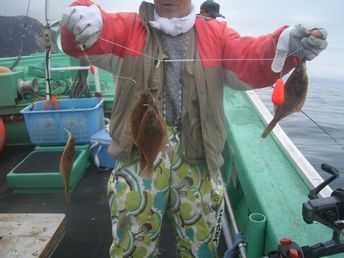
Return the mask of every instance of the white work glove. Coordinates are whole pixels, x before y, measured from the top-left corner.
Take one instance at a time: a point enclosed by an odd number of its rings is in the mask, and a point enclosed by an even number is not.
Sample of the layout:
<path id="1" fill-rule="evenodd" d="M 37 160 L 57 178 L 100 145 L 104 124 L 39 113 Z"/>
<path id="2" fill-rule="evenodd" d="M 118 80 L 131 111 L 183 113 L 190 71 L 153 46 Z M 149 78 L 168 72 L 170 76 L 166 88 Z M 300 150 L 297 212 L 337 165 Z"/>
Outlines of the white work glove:
<path id="1" fill-rule="evenodd" d="M 83 45 L 84 48 L 89 48 L 97 41 L 103 25 L 102 16 L 100 10 L 97 5 L 94 4 L 90 6 L 75 6 L 66 8 L 63 13 L 60 22 L 61 26 L 66 26 L 68 30 L 72 32 L 75 36 L 75 40 L 79 43 Z"/>
<path id="2" fill-rule="evenodd" d="M 326 48 L 328 44 L 326 39 L 327 37 L 327 31 L 322 28 L 318 28 L 314 26 L 309 26 L 298 24 L 299 25 L 292 26 L 284 30 L 281 34 L 277 43 L 275 56 L 272 64 L 271 68 L 273 72 L 278 73 L 282 71 L 286 58 L 291 55 L 297 55 L 306 60 L 311 60 L 317 56 L 320 52 Z"/>

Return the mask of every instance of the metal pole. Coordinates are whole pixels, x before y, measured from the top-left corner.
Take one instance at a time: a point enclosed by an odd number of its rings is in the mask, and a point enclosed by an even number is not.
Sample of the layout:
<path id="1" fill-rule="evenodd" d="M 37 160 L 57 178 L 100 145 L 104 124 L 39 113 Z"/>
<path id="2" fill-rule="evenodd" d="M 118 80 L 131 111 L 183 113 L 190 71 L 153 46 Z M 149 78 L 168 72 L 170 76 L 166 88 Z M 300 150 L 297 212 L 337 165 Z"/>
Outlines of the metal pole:
<path id="1" fill-rule="evenodd" d="M 94 78 L 96 93 L 101 93 L 101 91 L 99 79 L 99 72 L 97 67 L 94 67 Z"/>
<path id="2" fill-rule="evenodd" d="M 59 67 L 49 68 L 49 71 L 65 71 L 80 70 L 89 70 L 90 68 L 90 66 L 71 66 L 69 67 Z"/>
<path id="3" fill-rule="evenodd" d="M 230 200 L 230 199 L 227 192 L 227 188 L 225 186 L 224 196 L 225 202 L 227 209 L 228 214 L 230 218 L 231 223 L 233 228 L 234 233 L 237 234 L 239 233 L 239 230 L 234 213 Z M 246 250 L 244 246 L 239 245 L 239 249 L 241 257 L 243 258 L 247 258 L 246 254 Z M 224 182 L 223 179 L 222 181 Z"/>
<path id="4" fill-rule="evenodd" d="M 227 248 L 229 248 L 233 245 L 233 241 L 232 236 L 230 231 L 230 227 L 227 218 L 228 220 L 226 212 L 224 212 L 223 221 L 223 233 Z"/>

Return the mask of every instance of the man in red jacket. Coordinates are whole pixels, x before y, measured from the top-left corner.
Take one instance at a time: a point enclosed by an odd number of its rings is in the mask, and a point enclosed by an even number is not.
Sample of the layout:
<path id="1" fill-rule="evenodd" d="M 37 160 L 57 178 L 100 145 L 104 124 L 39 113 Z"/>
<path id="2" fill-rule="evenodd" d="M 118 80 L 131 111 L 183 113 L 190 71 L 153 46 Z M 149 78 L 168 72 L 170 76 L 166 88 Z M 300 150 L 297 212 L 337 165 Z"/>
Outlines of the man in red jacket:
<path id="1" fill-rule="evenodd" d="M 142 2 L 139 13 L 107 13 L 89 0 L 79 0 L 66 9 L 61 20 L 62 28 L 62 45 L 65 52 L 105 69 L 113 74 L 116 81 L 116 92 L 110 126 L 111 144 L 109 148 L 110 153 L 119 161 L 111 174 L 108 184 L 108 194 L 111 213 L 113 240 L 110 250 L 111 257 L 153 257 L 158 255 L 158 243 L 163 215 L 169 216 L 175 229 L 177 240 L 177 254 L 182 257 L 217 257 L 217 245 L 223 207 L 223 195 L 224 187 L 219 170 L 223 163 L 222 152 L 226 136 L 223 105 L 223 90 L 224 84 L 240 90 L 270 86 L 282 75 L 287 73 L 303 59 L 312 60 L 327 46 L 325 29 L 299 25 L 279 28 L 272 33 L 259 37 L 242 37 L 223 22 L 196 17 L 196 10 L 190 0 L 155 0 L 154 4 Z M 151 178 L 142 178 L 138 152 L 132 139 L 126 130 L 129 117 L 137 99 L 146 87 L 153 95 L 168 127 L 169 142 L 159 154 L 154 163 L 155 171 Z"/>

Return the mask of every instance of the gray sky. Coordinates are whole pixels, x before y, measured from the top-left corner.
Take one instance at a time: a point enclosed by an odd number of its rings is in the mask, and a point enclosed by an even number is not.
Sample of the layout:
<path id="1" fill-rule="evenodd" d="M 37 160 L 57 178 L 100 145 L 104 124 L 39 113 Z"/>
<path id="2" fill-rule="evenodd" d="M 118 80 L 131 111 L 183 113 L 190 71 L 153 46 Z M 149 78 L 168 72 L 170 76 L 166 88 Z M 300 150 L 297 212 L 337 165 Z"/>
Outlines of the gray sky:
<path id="1" fill-rule="evenodd" d="M 259 1 L 255 0 L 236 1 L 224 0 L 216 0 L 221 6 L 221 13 L 225 16 L 229 26 L 233 28 L 243 35 L 257 36 L 271 32 L 283 25 L 292 25 L 300 23 L 310 24 L 326 28 L 328 32 L 328 38 L 329 46 L 319 57 L 308 63 L 308 72 L 309 76 L 317 76 L 344 81 L 344 66 L 343 62 L 344 58 L 344 21 L 343 17 L 344 5 L 344 0 L 295 0 L 285 1 L 263 0 Z M 141 1 L 95 0 L 103 9 L 109 12 L 126 11 L 137 11 Z M 10 16 L 17 15 L 25 15 L 29 0 L 3 0 L 1 6 L 0 15 Z M 68 0 L 48 0 L 48 17 L 50 22 L 54 21 L 59 19 L 63 10 L 74 1 Z M 45 0 L 31 0 L 29 15 L 45 23 Z M 193 3 L 198 9 L 203 0 L 193 0 Z"/>

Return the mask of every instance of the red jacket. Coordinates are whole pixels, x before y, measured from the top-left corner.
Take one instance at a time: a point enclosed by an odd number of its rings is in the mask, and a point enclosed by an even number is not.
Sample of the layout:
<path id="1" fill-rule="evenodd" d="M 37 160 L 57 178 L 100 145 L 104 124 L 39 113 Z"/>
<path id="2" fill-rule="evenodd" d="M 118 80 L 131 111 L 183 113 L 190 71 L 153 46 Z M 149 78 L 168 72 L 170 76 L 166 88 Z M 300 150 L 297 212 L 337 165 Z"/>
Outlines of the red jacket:
<path id="1" fill-rule="evenodd" d="M 250 37 L 242 37 L 235 31 L 227 27 L 227 23 L 214 20 L 206 20 L 199 17 L 196 21 L 194 28 L 188 32 L 190 36 L 190 42 L 188 46 L 186 56 L 193 61 L 186 62 L 181 77 L 184 85 L 182 95 L 182 109 L 181 150 L 184 160 L 191 164 L 197 164 L 206 162 L 210 173 L 216 173 L 218 169 L 223 163 L 222 152 L 226 135 L 223 105 L 223 86 L 228 85 L 233 88 L 240 89 L 248 89 L 272 85 L 280 75 L 271 72 L 271 65 L 279 35 L 286 27 L 281 28 L 270 34 L 258 38 Z M 126 132 L 128 117 L 136 99 L 143 90 L 143 86 L 147 85 L 157 100 L 160 108 L 163 106 L 164 64 L 157 66 L 156 60 L 165 58 L 164 51 L 159 43 L 161 39 L 158 32 L 151 28 L 148 21 L 153 17 L 153 5 L 143 1 L 140 8 L 140 14 L 134 13 L 118 13 L 110 14 L 102 11 L 103 27 L 98 41 L 91 47 L 86 50 L 88 57 L 92 63 L 109 71 L 116 75 L 133 78 L 136 82 L 132 80 L 118 79 L 110 126 L 110 134 L 113 140 L 109 149 L 116 158 L 123 161 L 130 161 L 135 153 L 131 139 Z M 62 44 L 64 51 L 68 54 L 79 57 L 83 57 L 84 53 L 76 48 L 73 35 L 67 29 L 62 29 Z M 287 58 L 283 73 L 289 72 L 298 62 L 297 58 Z M 73 5 L 89 5 L 93 2 L 80 0 Z"/>
<path id="2" fill-rule="evenodd" d="M 247 83 L 252 87 L 257 88 L 272 85 L 280 76 L 280 74 L 276 74 L 271 71 L 272 58 L 274 57 L 275 47 L 280 34 L 287 26 L 281 28 L 270 34 L 259 37 L 242 37 L 235 31 L 227 26 L 226 22 L 221 22 L 215 19 L 207 20 L 203 18 L 196 18 L 195 28 L 197 37 L 197 45 L 202 61 L 203 67 L 208 67 L 221 66 L 226 70 L 234 72 L 238 76 L 240 80 Z M 146 30 L 141 21 L 141 17 L 136 13 L 119 13 L 109 14 L 102 10 L 103 20 L 103 29 L 100 36 L 101 40 L 87 50 L 88 56 L 110 54 L 120 57 L 139 55 L 144 52 L 146 37 Z M 62 40 L 63 49 L 66 53 L 78 57 L 84 54 L 76 48 L 73 35 L 65 29 L 62 29 Z M 296 57 L 287 59 L 282 73 L 285 74 L 291 70 L 300 60 Z M 88 0 L 80 0 L 73 3 L 72 6 L 81 5 L 88 6 L 94 3 Z M 111 42 L 119 45 L 114 45 L 108 42 Z"/>

